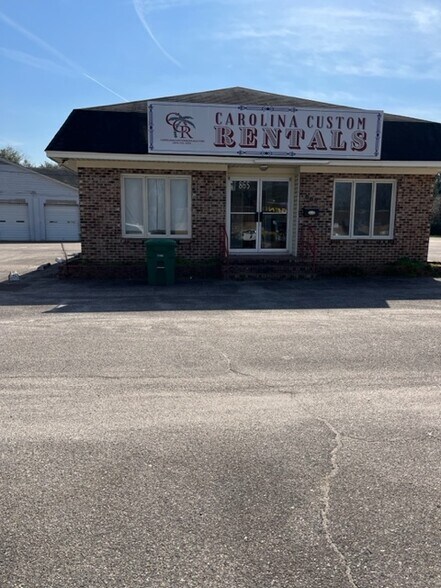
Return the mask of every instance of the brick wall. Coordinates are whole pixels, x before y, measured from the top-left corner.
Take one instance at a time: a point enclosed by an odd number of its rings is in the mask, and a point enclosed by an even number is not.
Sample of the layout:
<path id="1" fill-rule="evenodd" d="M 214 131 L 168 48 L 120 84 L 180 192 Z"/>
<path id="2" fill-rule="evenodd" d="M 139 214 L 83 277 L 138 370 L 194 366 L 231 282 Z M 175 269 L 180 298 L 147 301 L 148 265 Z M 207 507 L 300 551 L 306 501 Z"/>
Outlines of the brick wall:
<path id="1" fill-rule="evenodd" d="M 121 175 L 125 173 L 155 174 L 160 175 L 190 175 L 188 171 L 171 170 L 101 169 L 79 168 L 79 182 L 82 246 L 83 258 L 89 262 L 108 263 L 127 262 L 131 263 L 142 262 L 145 257 L 144 239 L 130 239 L 122 237 L 121 224 Z M 226 206 L 226 172 L 195 171 L 191 173 L 192 179 L 192 238 L 188 240 L 178 240 L 177 255 L 191 260 L 203 260 L 219 256 L 221 247 L 220 243 L 221 227 L 225 224 Z"/>
<path id="2" fill-rule="evenodd" d="M 406 256 L 421 261 L 427 261 L 427 255 L 434 180 L 433 176 L 374 174 L 311 174 L 301 174 L 300 185 L 300 210 L 304 207 L 313 207 L 321 209 L 318 218 L 300 218 L 299 225 L 300 237 L 314 234 L 316 239 L 317 261 L 318 268 L 333 268 L 354 266 L 366 269 L 372 269 Z M 365 239 L 335 240 L 331 239 L 332 208 L 334 179 L 359 179 L 371 179 L 397 180 L 394 236 L 393 240 L 369 240 Z"/>
<path id="3" fill-rule="evenodd" d="M 370 269 L 406 256 L 425 262 L 427 255 L 430 216 L 433 194 L 432 189 L 434 178 L 430 176 L 375 174 L 318 174 L 310 173 L 300 175 L 299 208 L 312 207 L 321 209 L 318 218 L 305 218 L 301 216 L 299 222 L 299 241 L 308 226 L 315 235 L 317 246 L 317 266 L 323 269 L 354 266 Z M 83 258 L 87 261 L 98 263 L 139 263 L 145 260 L 145 248 L 142 239 L 128 239 L 121 236 L 121 175 L 125 173 L 192 175 L 192 239 L 178 241 L 178 256 L 192 260 L 206 260 L 219 256 L 221 249 L 220 232 L 225 223 L 226 209 L 226 172 L 167 170 L 101 169 L 79 168 L 79 183 Z M 331 240 L 331 232 L 333 188 L 335 179 L 364 179 L 396 179 L 397 191 L 394 238 L 390 240 Z"/>

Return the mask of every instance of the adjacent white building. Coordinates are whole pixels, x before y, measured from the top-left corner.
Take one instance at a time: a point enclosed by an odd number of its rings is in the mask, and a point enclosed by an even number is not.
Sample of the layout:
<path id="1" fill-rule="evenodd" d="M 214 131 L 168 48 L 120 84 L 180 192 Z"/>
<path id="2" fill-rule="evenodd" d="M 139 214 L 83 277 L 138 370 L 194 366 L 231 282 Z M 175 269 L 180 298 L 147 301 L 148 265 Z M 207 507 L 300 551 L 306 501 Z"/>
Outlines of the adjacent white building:
<path id="1" fill-rule="evenodd" d="M 0 241 L 15 241 L 19 242 L 36 241 L 54 241 L 59 242 L 80 241 L 78 189 L 56 180 L 42 175 L 30 169 L 0 158 Z"/>

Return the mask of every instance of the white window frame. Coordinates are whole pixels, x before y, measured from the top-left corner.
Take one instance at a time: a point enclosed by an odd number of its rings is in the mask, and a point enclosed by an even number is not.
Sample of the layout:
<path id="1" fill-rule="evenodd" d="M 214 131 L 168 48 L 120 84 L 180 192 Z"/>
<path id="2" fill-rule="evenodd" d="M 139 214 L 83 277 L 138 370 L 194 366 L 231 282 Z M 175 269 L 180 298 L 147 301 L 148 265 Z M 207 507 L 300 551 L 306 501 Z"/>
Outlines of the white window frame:
<path id="1" fill-rule="evenodd" d="M 121 208 L 122 234 L 123 238 L 138 239 L 152 238 L 157 239 L 172 239 L 177 240 L 190 239 L 192 235 L 192 224 L 191 207 L 192 193 L 191 176 L 183 175 L 177 175 L 123 174 L 121 177 Z M 165 195 L 166 201 L 165 205 L 166 217 L 166 229 L 165 234 L 153 234 L 148 232 L 147 186 L 148 180 L 159 180 L 165 180 Z M 141 234 L 125 233 L 126 222 L 125 215 L 125 178 L 142 179 L 142 190 L 143 222 L 144 232 Z M 171 233 L 171 209 L 170 205 L 171 193 L 170 185 L 172 180 L 187 180 L 187 208 L 188 230 L 187 234 L 175 234 Z"/>
<path id="2" fill-rule="evenodd" d="M 394 237 L 396 200 L 396 180 L 390 179 L 372 179 L 368 178 L 358 179 L 342 179 L 334 179 L 332 212 L 331 239 L 336 240 L 392 240 Z M 371 206 L 369 235 L 354 235 L 355 198 L 357 183 L 371 183 L 373 187 Z M 390 230 L 389 235 L 373 235 L 375 213 L 376 195 L 376 184 L 390 184 L 392 187 L 390 216 Z M 349 235 L 334 235 L 334 219 L 335 209 L 336 187 L 337 183 L 351 183 L 351 193 L 350 212 L 349 227 L 350 225 Z"/>

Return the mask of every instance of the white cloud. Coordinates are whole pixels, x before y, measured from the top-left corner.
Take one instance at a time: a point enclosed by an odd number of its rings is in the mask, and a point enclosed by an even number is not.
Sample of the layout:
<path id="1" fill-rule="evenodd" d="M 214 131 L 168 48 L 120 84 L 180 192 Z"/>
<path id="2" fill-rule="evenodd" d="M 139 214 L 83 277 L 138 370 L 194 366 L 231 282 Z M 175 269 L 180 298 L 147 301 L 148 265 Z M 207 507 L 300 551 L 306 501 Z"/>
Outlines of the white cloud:
<path id="1" fill-rule="evenodd" d="M 392 64 L 378 58 L 374 58 L 362 63 L 352 63 L 345 61 L 340 61 L 327 64 L 326 68 L 322 67 L 322 71 L 332 71 L 338 74 L 362 77 L 380 77 L 384 78 L 410 80 L 439 79 L 438 72 L 432 68 L 421 68 L 416 65 L 408 64 Z"/>
<path id="2" fill-rule="evenodd" d="M 343 0 L 275 0 L 270 3 L 266 0 L 132 0 L 136 12 L 146 32 L 164 56 L 174 65 L 181 66 L 172 49 L 166 48 L 153 32 L 151 15 L 156 12 L 167 13 L 166 20 L 176 33 L 174 40 L 184 41 L 187 35 L 189 45 L 205 54 L 210 47 L 214 47 L 216 62 L 222 59 L 222 54 L 233 53 L 243 62 L 252 63 L 264 59 L 267 66 L 291 69 L 294 63 L 299 67 L 300 61 L 319 71 L 324 71 L 326 62 L 329 73 L 347 76 L 357 76 L 397 78 L 432 78 L 439 59 L 436 55 L 439 51 L 432 34 L 434 30 L 441 30 L 441 10 L 430 0 L 415 8 L 415 0 Z M 428 69 L 428 73 L 422 74 L 424 68 Z"/>
<path id="3" fill-rule="evenodd" d="M 11 146 L 17 148 L 24 146 L 24 142 L 6 137 L 0 136 L 0 145 L 9 146 Z"/>
<path id="4" fill-rule="evenodd" d="M 94 78 L 89 74 L 79 65 L 70 59 L 57 49 L 41 38 L 25 28 L 15 21 L 0 11 L 0 19 L 10 27 L 18 32 L 36 45 L 53 55 L 73 72 L 86 78 L 89 79 L 124 101 L 128 100 Z M 31 56 L 27 53 L 27 65 L 34 67 L 40 68 L 43 62 L 49 63 L 49 61 L 36 57 L 29 59 Z M 15 52 L 17 57 L 19 52 Z M 21 53 L 22 57 L 26 54 Z M 11 58 L 11 53 L 8 57 Z"/>
<path id="5" fill-rule="evenodd" d="M 4 47 L 0 47 L 0 55 L 11 60 L 31 67 L 59 74 L 68 75 L 72 75 L 71 69 L 57 64 L 51 60 L 40 58 L 25 52 L 9 49 Z"/>
<path id="6" fill-rule="evenodd" d="M 382 37 L 393 32 L 396 27 L 405 22 L 405 18 L 399 13 L 382 11 L 343 9 L 330 8 L 329 5 L 316 7 L 302 7 L 297 4 L 281 10 L 262 12 L 256 17 L 245 19 L 240 14 L 236 14 L 230 21 L 229 26 L 216 33 L 221 39 L 298 37 L 310 42 L 324 41 L 328 44 L 331 39 L 354 43 L 360 42 L 363 37 Z M 346 37 L 352 35 L 350 39 Z"/>
<path id="7" fill-rule="evenodd" d="M 267 64 L 290 70 L 307 66 L 312 71 L 349 76 L 408 79 L 433 79 L 438 76 L 438 68 L 441 64 L 438 39 L 428 38 L 421 35 L 422 31 L 441 30 L 441 10 L 429 5 L 415 9 L 405 1 L 392 0 L 386 4 L 377 0 L 366 0 L 360 9 L 348 0 L 336 0 L 331 4 L 322 0 L 312 0 L 308 3 L 274 0 L 270 8 L 247 15 L 238 7 L 214 34 L 217 40 L 225 44 L 230 43 L 240 48 L 241 54 L 252 53 L 258 59 L 264 56 Z"/>
<path id="8" fill-rule="evenodd" d="M 441 25 L 441 10 L 433 6 L 427 5 L 426 6 L 422 6 L 415 10 L 410 12 L 410 16 L 415 22 L 419 30 L 424 33 L 429 34 L 435 33 L 439 34 L 439 32 Z"/>
<path id="9" fill-rule="evenodd" d="M 158 11 L 179 8 L 187 6 L 193 6 L 196 4 L 200 4 L 204 2 L 204 0 L 140 0 L 136 2 L 137 6 L 137 9 L 141 10 L 144 14 L 153 12 Z"/>
<path id="10" fill-rule="evenodd" d="M 264 2 L 264 0 L 138 0 L 139 6 L 144 13 L 150 13 L 172 9 L 186 8 L 187 7 L 193 8 L 199 6 L 207 7 L 207 3 L 212 7 L 216 5 L 222 6 L 223 5 L 230 5 L 237 6 L 252 5 L 255 7 L 260 3 Z"/>
<path id="11" fill-rule="evenodd" d="M 147 15 L 154 12 L 163 11 L 171 11 L 176 9 L 187 8 L 193 9 L 198 6 L 206 7 L 208 0 L 133 0 L 133 7 L 143 27 L 152 41 L 166 58 L 175 65 L 182 69 L 182 64 L 170 53 L 158 39 L 147 19 Z M 212 6 L 217 4 L 220 5 L 229 4 L 239 6 L 243 6 L 251 2 L 255 5 L 263 0 L 212 0 Z"/>
<path id="12" fill-rule="evenodd" d="M 151 1 L 141 0 L 133 0 L 133 5 L 136 13 L 143 27 L 151 39 L 165 57 L 174 64 L 180 68 L 182 67 L 178 60 L 173 57 L 162 45 L 157 39 L 145 17 L 145 13 L 153 5 Z M 179 3 L 168 0 L 159 0 L 159 4 L 164 6 L 164 8 L 170 8 Z"/>
<path id="13" fill-rule="evenodd" d="M 7 25 L 18 32 L 29 40 L 31 41 L 53 55 L 72 69 L 78 71 L 82 69 L 79 66 L 69 59 L 62 53 L 48 43 L 44 40 L 31 32 L 1 12 L 0 13 L 0 19 L 4 21 Z"/>

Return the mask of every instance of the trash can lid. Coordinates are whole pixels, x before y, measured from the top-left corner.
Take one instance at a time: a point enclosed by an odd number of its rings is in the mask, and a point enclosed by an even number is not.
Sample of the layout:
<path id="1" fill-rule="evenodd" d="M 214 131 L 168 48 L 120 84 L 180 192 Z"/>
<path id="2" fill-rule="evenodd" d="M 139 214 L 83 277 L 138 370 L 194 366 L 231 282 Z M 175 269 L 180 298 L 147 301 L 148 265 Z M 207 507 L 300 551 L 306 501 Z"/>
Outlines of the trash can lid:
<path id="1" fill-rule="evenodd" d="M 172 239 L 165 238 L 163 239 L 149 239 L 145 241 L 145 246 L 146 244 L 148 250 L 153 251 L 158 251 L 162 252 L 173 251 L 177 248 L 177 242 Z"/>

